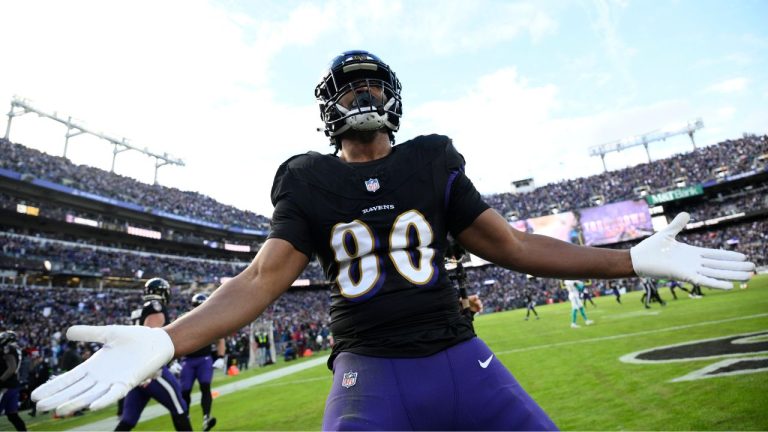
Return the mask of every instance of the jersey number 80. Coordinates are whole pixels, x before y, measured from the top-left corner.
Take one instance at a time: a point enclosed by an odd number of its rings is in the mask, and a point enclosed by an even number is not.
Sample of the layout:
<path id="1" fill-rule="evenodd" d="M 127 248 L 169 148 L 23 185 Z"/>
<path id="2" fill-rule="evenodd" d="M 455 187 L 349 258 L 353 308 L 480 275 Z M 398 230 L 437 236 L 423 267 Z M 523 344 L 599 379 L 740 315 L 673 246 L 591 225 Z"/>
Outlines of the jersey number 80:
<path id="1" fill-rule="evenodd" d="M 359 219 L 346 223 L 340 223 L 334 226 L 331 233 L 331 245 L 339 270 L 337 281 L 342 295 L 352 298 L 361 296 L 383 283 L 385 275 L 381 273 L 382 258 L 375 251 L 376 237 L 370 227 Z M 433 240 L 432 228 L 423 215 L 416 210 L 409 210 L 396 217 L 389 235 L 389 258 L 400 275 L 413 284 L 423 285 L 429 282 L 434 274 L 433 259 L 436 251 L 429 246 Z M 415 233 L 416 244 L 410 244 L 409 232 Z M 417 250 L 418 255 L 408 251 Z"/>

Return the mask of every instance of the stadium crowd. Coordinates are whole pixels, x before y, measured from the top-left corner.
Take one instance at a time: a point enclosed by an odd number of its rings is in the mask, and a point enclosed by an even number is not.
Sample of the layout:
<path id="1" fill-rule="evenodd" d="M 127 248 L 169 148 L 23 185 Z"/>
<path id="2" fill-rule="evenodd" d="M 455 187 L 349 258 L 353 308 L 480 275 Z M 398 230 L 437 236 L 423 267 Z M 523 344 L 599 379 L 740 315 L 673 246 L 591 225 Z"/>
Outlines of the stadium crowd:
<path id="1" fill-rule="evenodd" d="M 70 207 L 66 207 L 47 202 L 26 198 L 19 198 L 0 191 L 0 209 L 15 212 L 19 212 L 19 205 L 35 207 L 37 211 L 35 217 L 61 222 L 75 223 L 76 218 L 81 218 L 80 224 L 87 222 L 102 229 L 120 232 L 125 232 L 128 226 L 145 230 L 159 232 L 164 240 L 200 246 L 199 254 L 204 254 L 208 249 L 223 248 L 226 243 L 235 244 L 244 244 L 257 251 L 261 243 L 255 238 L 247 243 L 241 240 L 232 240 L 221 235 L 217 236 L 210 234 L 203 235 L 193 230 L 183 230 L 177 227 L 173 228 L 164 228 L 133 220 L 119 219 L 115 216 L 102 213 L 96 213 Z M 56 238 L 67 239 L 64 237 L 56 235 Z"/>
<path id="2" fill-rule="evenodd" d="M 562 210 L 594 207 L 593 197 L 601 195 L 606 203 L 638 198 L 634 188 L 648 185 L 650 193 L 671 189 L 676 179 L 684 179 L 687 184 L 698 184 L 725 174 L 732 175 L 762 168 L 766 160 L 758 158 L 768 153 L 768 136 L 746 135 L 740 139 L 730 140 L 663 159 L 586 177 L 562 181 L 541 186 L 530 192 L 517 194 L 507 193 L 486 196 L 486 201 L 503 215 L 513 212 L 525 217 L 533 217 L 551 213 L 552 205 Z M 50 155 L 0 138 L 0 154 L 5 155 L 0 161 L 0 167 L 110 198 L 216 223 L 231 225 L 267 228 L 270 222 L 267 217 L 219 203 L 211 198 L 200 194 L 157 185 L 148 185 L 127 177 L 84 165 L 76 165 L 64 158 Z M 726 169 L 718 174 L 718 169 Z"/>
<path id="3" fill-rule="evenodd" d="M 128 177 L 85 165 L 77 165 L 62 157 L 52 156 L 40 151 L 0 138 L 0 153 L 3 157 L 0 161 L 0 168 L 67 186 L 83 191 L 129 203 L 160 210 L 177 215 L 189 217 L 219 224 L 264 229 L 270 225 L 267 217 L 220 203 L 212 198 L 202 194 L 159 185 L 149 185 Z"/>
<path id="4" fill-rule="evenodd" d="M 34 259 L 40 262 L 51 261 L 54 271 L 74 274 L 128 277 L 141 277 L 145 274 L 161 274 L 180 283 L 217 284 L 224 278 L 236 275 L 248 265 L 247 261 L 231 261 L 208 259 L 190 256 L 172 255 L 82 242 L 74 239 L 60 240 L 51 236 L 41 237 L 26 232 L 22 234 L 11 228 L 0 228 L 0 254 L 5 257 Z M 314 261 L 303 273 L 302 278 L 318 281 L 324 279 L 322 268 Z"/>
<path id="5" fill-rule="evenodd" d="M 561 181 L 539 187 L 532 191 L 517 194 L 507 193 L 486 196 L 486 201 L 503 215 L 513 212 L 526 218 L 550 214 L 553 206 L 561 210 L 570 210 L 595 206 L 591 198 L 601 195 L 606 203 L 638 198 L 635 188 L 647 185 L 651 194 L 674 188 L 673 181 L 682 177 L 690 185 L 717 178 L 716 169 L 726 167 L 729 175 L 747 172 L 761 167 L 759 157 L 768 153 L 768 135 L 759 136 L 749 135 L 739 139 L 725 141 L 717 145 L 698 148 L 694 151 L 676 155 L 672 157 L 587 177 Z"/>

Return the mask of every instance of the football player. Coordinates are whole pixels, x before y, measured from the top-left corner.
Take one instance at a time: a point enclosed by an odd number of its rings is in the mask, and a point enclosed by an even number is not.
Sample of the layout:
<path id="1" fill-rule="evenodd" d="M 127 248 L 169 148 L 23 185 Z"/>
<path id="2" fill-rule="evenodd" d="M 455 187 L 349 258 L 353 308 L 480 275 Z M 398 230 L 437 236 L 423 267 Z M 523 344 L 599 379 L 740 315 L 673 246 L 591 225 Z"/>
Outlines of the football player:
<path id="1" fill-rule="evenodd" d="M 186 355 L 181 362 L 181 372 L 180 376 L 182 395 L 189 407 L 191 403 L 191 391 L 196 379 L 199 384 L 201 395 L 201 405 L 203 412 L 203 431 L 209 431 L 216 425 L 216 418 L 211 416 L 212 401 L 211 386 L 214 368 L 223 369 L 225 365 L 225 361 L 223 357 L 225 353 L 225 340 L 221 338 L 214 344 L 208 344 L 196 351 Z M 208 296 L 203 293 L 194 294 L 191 300 L 193 309 L 201 305 L 207 300 Z M 214 352 L 217 358 L 213 359 Z"/>
<path id="2" fill-rule="evenodd" d="M 686 292 L 692 297 L 691 291 L 690 291 L 681 285 L 678 281 L 674 280 L 670 280 L 668 283 L 669 289 L 670 287 L 670 292 L 673 296 L 674 300 L 678 300 L 675 290 L 679 289 Z"/>
<path id="3" fill-rule="evenodd" d="M 583 305 L 586 306 L 587 302 L 591 303 L 595 308 L 596 306 L 593 300 L 593 296 L 590 287 L 592 284 L 591 280 L 587 282 L 581 282 L 580 287 L 580 291 Z"/>
<path id="4" fill-rule="evenodd" d="M 183 356 L 253 321 L 297 279 L 312 257 L 317 256 L 332 285 L 330 315 L 335 343 L 327 365 L 333 370 L 333 381 L 325 409 L 322 430 L 355 429 L 400 430 L 425 429 L 503 429 L 544 430 L 557 428 L 474 331 L 471 320 L 456 307 L 456 294 L 443 264 L 449 233 L 471 253 L 503 267 L 536 276 L 568 278 L 619 278 L 637 275 L 672 277 L 727 289 L 731 279 L 745 279 L 754 265 L 741 253 L 692 247 L 674 240 L 689 218 L 681 213 L 669 226 L 626 251 L 580 246 L 545 236 L 515 231 L 504 218 L 486 204 L 465 173 L 464 160 L 447 136 L 425 135 L 394 146 L 402 112 L 401 85 L 391 67 L 367 51 L 349 51 L 335 57 L 315 91 L 327 135 L 335 150 L 334 154 L 307 153 L 290 158 L 278 168 L 272 191 L 274 209 L 270 233 L 249 267 L 219 287 L 204 304 L 164 328 L 74 326 L 67 331 L 68 339 L 105 341 L 110 350 L 102 350 L 78 368 L 53 380 L 32 394 L 39 408 L 65 413 L 87 405 L 95 409 L 113 401 L 125 391 L 124 383 L 137 383 L 175 356 Z"/>
<path id="5" fill-rule="evenodd" d="M 571 303 L 571 328 L 578 328 L 580 327 L 576 322 L 579 313 L 584 320 L 585 325 L 590 325 L 594 322 L 587 318 L 581 298 L 581 294 L 585 284 L 581 281 L 571 280 L 564 280 L 560 286 L 568 291 L 568 297 Z"/>
<path id="6" fill-rule="evenodd" d="M 165 363 L 159 369 L 155 369 L 154 373 L 127 393 L 124 400 L 120 420 L 115 430 L 124 431 L 131 430 L 138 422 L 142 412 L 149 400 L 153 398 L 169 410 L 175 429 L 179 431 L 187 431 L 192 430 L 188 414 L 188 405 L 182 397 L 178 382 Z M 143 299 L 144 303 L 137 321 L 138 326 L 143 326 L 151 328 L 159 328 L 170 323 L 166 304 L 170 301 L 170 284 L 163 278 L 152 278 L 145 283 Z"/>
<path id="7" fill-rule="evenodd" d="M 666 302 L 660 297 L 656 283 L 653 279 L 648 277 L 643 277 L 645 278 L 641 278 L 641 283 L 644 289 L 644 293 L 642 297 L 642 301 L 646 309 L 650 309 L 650 304 L 652 301 L 656 301 L 663 306 L 666 306 Z"/>
<path id="8" fill-rule="evenodd" d="M 526 304 L 526 315 L 525 320 L 528 321 L 530 316 L 530 313 L 533 312 L 537 320 L 540 318 L 536 310 L 535 311 L 536 301 L 534 296 L 534 292 L 530 289 L 526 289 L 524 293 L 525 300 Z"/>
<path id="9" fill-rule="evenodd" d="M 0 351 L 2 354 L 2 360 L 0 360 L 0 415 L 5 415 L 8 419 L 18 431 L 27 431 L 25 423 L 18 414 L 19 404 L 20 384 L 18 375 L 18 371 L 21 363 L 22 355 L 21 350 L 17 344 L 17 337 L 15 332 L 11 331 L 5 331 L 0 334 Z"/>

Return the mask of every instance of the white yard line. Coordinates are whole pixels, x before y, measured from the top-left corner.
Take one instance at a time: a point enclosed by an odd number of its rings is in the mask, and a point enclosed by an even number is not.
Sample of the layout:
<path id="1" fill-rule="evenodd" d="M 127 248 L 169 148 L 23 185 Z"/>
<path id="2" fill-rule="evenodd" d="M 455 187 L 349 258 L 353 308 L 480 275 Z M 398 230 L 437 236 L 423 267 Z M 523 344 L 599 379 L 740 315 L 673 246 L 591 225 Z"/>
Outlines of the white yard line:
<path id="1" fill-rule="evenodd" d="M 645 335 L 686 329 L 696 327 L 720 324 L 735 321 L 759 318 L 768 317 L 768 313 L 750 315 L 719 320 L 709 321 L 651 330 L 608 336 L 586 339 L 531 346 L 527 347 L 503 351 L 494 352 L 499 355 L 522 352 L 579 344 L 626 338 Z"/>
<path id="2" fill-rule="evenodd" d="M 329 356 L 325 356 L 301 363 L 289 366 L 252 377 L 213 388 L 212 390 L 218 391 L 221 396 L 241 390 L 245 389 L 299 372 L 326 363 Z M 118 423 L 118 417 L 114 417 L 79 426 L 69 430 L 86 431 L 97 431 L 114 430 Z M 144 408 L 139 423 L 165 415 L 169 415 L 168 411 L 161 405 L 156 404 Z M 197 392 L 192 395 L 192 405 L 199 404 L 201 393 Z"/>

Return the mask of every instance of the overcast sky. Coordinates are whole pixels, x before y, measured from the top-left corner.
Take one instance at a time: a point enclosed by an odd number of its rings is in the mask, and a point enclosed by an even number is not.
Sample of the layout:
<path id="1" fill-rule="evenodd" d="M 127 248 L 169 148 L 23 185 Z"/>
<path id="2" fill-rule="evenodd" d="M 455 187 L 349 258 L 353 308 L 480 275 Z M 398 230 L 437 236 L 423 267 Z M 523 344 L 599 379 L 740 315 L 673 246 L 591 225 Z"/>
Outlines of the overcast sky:
<path id="1" fill-rule="evenodd" d="M 166 153 L 185 161 L 185 167 L 162 166 L 158 179 L 161 184 L 207 194 L 224 203 L 271 216 L 269 193 L 275 170 L 289 156 L 311 150 L 330 153 L 312 92 L 331 58 L 345 49 L 366 49 L 378 55 L 394 69 L 403 84 L 404 114 L 398 142 L 421 134 L 438 133 L 451 136 L 468 161 L 467 172 L 482 193 L 506 192 L 511 181 L 532 176 L 538 184 L 602 172 L 601 159 L 588 156 L 588 147 L 701 119 L 706 127 L 694 135 L 698 145 L 709 145 L 747 133 L 768 133 L 768 2 L 763 0 L 511 1 L 242 1 L 61 1 L 7 0 L 0 3 L 0 39 L 3 43 L 0 71 L 0 109 L 7 113 L 13 95 L 28 99 L 38 109 L 77 119 L 89 128 L 159 154 Z M 63 154 L 65 126 L 29 114 L 13 118 L 10 140 L 59 156 Z M 67 154 L 73 162 L 111 169 L 112 147 L 105 141 L 82 135 L 71 139 Z M 115 171 L 149 183 L 153 180 L 154 160 L 131 151 L 118 154 Z M 686 135 L 650 145 L 651 157 L 661 158 L 693 148 Z M 638 148 L 605 157 L 609 170 L 644 162 L 645 150 Z M 8 117 L 1 117 L 0 134 L 4 132 Z"/>

